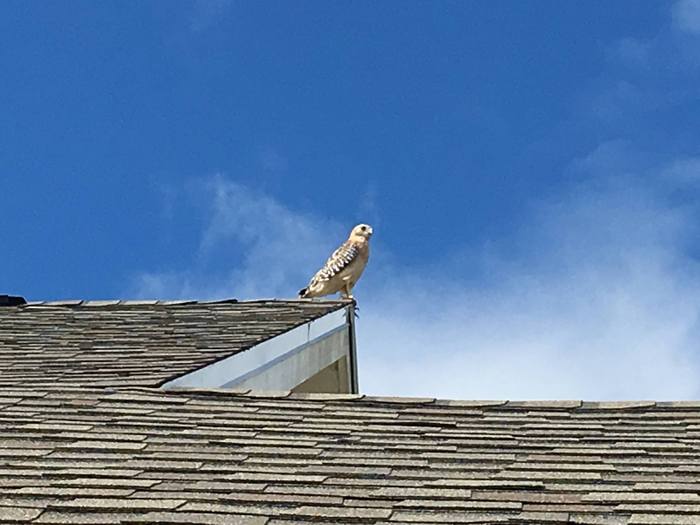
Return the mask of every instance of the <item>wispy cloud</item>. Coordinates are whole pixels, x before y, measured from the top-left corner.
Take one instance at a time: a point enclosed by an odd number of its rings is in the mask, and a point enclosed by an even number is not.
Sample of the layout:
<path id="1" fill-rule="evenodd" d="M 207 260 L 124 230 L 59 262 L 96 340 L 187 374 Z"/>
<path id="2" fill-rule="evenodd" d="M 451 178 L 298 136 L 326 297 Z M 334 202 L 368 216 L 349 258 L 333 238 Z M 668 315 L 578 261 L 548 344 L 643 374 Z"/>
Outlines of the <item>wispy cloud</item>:
<path id="1" fill-rule="evenodd" d="M 700 0 L 678 0 L 673 8 L 673 21 L 678 28 L 683 31 L 695 34 L 700 34 Z"/>
<path id="2" fill-rule="evenodd" d="M 646 67 L 650 58 L 650 54 L 652 50 L 653 41 L 646 41 L 629 37 L 625 37 L 614 43 L 610 51 L 611 58 L 620 60 L 626 64 L 637 67 Z"/>
<path id="3" fill-rule="evenodd" d="M 192 268 L 184 271 L 145 273 L 137 277 L 129 292 L 139 297 L 211 298 L 235 297 L 242 298 L 277 297 L 293 297 L 306 282 L 313 267 L 320 265 L 333 247 L 333 242 L 342 236 L 343 229 L 331 219 L 309 215 L 293 210 L 267 195 L 259 193 L 222 176 L 218 175 L 198 182 L 196 194 L 203 194 L 207 209 L 207 214 L 198 252 L 193 254 Z"/>
<path id="4" fill-rule="evenodd" d="M 361 385 L 365 392 L 469 398 L 683 398 L 700 395 L 700 372 L 695 351 L 700 335 L 700 267 L 686 249 L 689 238 L 697 233 L 695 209 L 674 201 L 672 192 L 687 180 L 667 176 L 694 164 L 693 158 L 659 169 L 655 178 L 639 177 L 624 168 L 625 149 L 614 144 L 602 146 L 572 167 L 593 173 L 610 168 L 609 178 L 588 177 L 591 182 L 574 187 L 556 201 L 534 203 L 530 221 L 512 238 L 477 248 L 463 247 L 463 253 L 431 261 L 423 267 L 402 266 L 400 253 L 375 256 L 358 291 L 362 315 L 358 323 Z M 136 284 L 142 296 L 223 297 L 292 296 L 345 233 L 345 228 L 319 217 L 292 210 L 281 202 L 219 176 L 202 183 L 210 199 L 210 216 L 202 237 L 199 257 L 229 253 L 236 262 L 233 271 L 214 274 L 203 271 L 141 275 Z M 464 260 L 479 261 L 471 266 L 473 274 L 464 271 Z M 378 229 L 375 250 L 381 249 L 382 229 Z"/>
<path id="5" fill-rule="evenodd" d="M 288 168 L 288 160 L 275 149 L 269 146 L 267 146 L 260 151 L 259 158 L 260 163 L 263 169 L 268 172 L 285 172 Z"/>
<path id="6" fill-rule="evenodd" d="M 582 90 L 581 97 L 582 103 L 580 119 L 592 116 L 607 129 L 613 129 L 624 135 L 634 133 L 634 121 L 645 117 L 651 119 L 663 117 L 662 111 L 673 111 L 682 106 L 692 107 L 696 99 L 696 87 L 700 76 L 700 0 L 678 0 L 670 5 L 666 13 L 668 23 L 660 24 L 658 31 L 649 37 L 623 37 L 611 43 L 608 49 L 609 68 L 589 83 L 589 87 Z"/>
<path id="7" fill-rule="evenodd" d="M 403 269 L 383 279 L 384 286 L 373 290 L 364 307 L 360 334 L 363 390 L 374 392 L 471 398 L 686 398 L 700 395 L 700 372 L 696 350 L 700 335 L 700 266 L 686 250 L 690 237 L 697 233 L 695 211 L 674 203 L 670 185 L 659 191 L 658 186 L 628 174 L 574 188 L 557 202 L 541 203 L 514 242 L 482 255 L 482 275 L 477 285 L 462 285 L 459 269 L 448 265 L 438 273 L 419 274 Z M 583 163 L 597 164 L 593 157 Z"/>
<path id="8" fill-rule="evenodd" d="M 671 163 L 664 171 L 664 176 L 671 179 L 671 184 L 680 184 L 684 183 L 689 184 L 695 184 L 700 182 L 700 158 L 694 157 L 687 158 L 680 158 Z"/>
<path id="9" fill-rule="evenodd" d="M 509 236 L 480 246 L 464 245 L 456 252 L 424 257 L 419 266 L 407 263 L 398 246 L 393 253 L 387 249 L 391 218 L 382 216 L 380 198 L 370 187 L 359 201 L 358 216 L 376 226 L 371 263 L 356 292 L 362 313 L 358 325 L 361 389 L 366 393 L 472 398 L 682 399 L 700 396 L 700 266 L 692 246 L 698 246 L 700 157 L 682 156 L 661 163 L 662 151 L 641 151 L 626 140 L 605 141 L 587 155 L 572 161 L 567 172 L 571 184 L 549 200 L 532 201 L 528 219 Z M 199 183 L 208 210 L 200 245 L 188 270 L 145 273 L 135 278 L 130 295 L 145 297 L 292 297 L 352 226 L 300 210 L 221 175 Z M 621 40 L 612 54 L 627 66 L 599 82 L 582 105 L 600 120 L 617 124 L 609 129 L 625 130 L 639 113 L 675 106 L 695 93 L 677 79 L 694 73 L 685 65 L 696 47 L 686 45 L 700 29 L 699 0 L 679 0 L 672 9 L 674 32 L 686 35 L 678 40 L 663 31 L 650 41 Z M 628 80 L 629 67 L 638 71 Z"/>

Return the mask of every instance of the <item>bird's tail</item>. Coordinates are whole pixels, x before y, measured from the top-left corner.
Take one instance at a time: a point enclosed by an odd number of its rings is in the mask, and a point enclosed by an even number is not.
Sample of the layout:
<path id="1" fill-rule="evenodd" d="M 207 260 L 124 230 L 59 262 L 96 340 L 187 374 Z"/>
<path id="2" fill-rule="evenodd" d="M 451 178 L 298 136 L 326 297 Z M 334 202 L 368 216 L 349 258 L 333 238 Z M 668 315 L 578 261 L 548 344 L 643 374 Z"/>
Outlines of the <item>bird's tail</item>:
<path id="1" fill-rule="evenodd" d="M 299 298 L 305 298 L 308 291 L 308 288 L 303 288 L 298 292 Z"/>

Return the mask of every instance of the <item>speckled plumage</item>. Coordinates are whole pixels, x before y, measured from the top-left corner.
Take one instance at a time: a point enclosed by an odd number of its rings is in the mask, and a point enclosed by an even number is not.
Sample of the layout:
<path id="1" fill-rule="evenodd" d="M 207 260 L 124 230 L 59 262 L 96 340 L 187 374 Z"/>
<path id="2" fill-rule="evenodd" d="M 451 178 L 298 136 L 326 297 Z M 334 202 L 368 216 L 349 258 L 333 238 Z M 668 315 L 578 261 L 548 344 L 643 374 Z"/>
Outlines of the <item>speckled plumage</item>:
<path id="1" fill-rule="evenodd" d="M 365 224 L 360 224 L 353 229 L 349 237 L 329 258 L 324 265 L 313 277 L 308 286 L 299 292 L 299 296 L 303 298 L 319 297 L 340 292 L 344 298 L 352 298 L 352 289 L 362 274 L 369 258 L 369 240 L 373 232 L 372 228 Z"/>

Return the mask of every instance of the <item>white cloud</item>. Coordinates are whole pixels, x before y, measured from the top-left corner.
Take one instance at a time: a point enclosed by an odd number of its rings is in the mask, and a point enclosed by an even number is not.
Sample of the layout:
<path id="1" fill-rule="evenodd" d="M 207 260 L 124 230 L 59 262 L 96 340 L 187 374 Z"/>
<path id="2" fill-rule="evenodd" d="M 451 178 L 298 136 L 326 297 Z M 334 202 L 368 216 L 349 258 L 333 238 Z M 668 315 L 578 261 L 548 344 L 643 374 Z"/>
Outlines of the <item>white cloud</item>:
<path id="1" fill-rule="evenodd" d="M 665 202 L 663 196 L 637 179 L 629 179 L 573 191 L 558 202 L 541 205 L 539 212 L 517 242 L 528 250 L 504 246 L 499 257 L 483 261 L 489 267 L 490 278 L 478 286 L 448 286 L 459 270 L 446 266 L 440 273 L 406 279 L 405 269 L 368 297 L 360 324 L 361 387 L 366 392 L 465 398 L 558 398 L 615 399 L 644 398 L 671 399 L 696 397 L 700 391 L 700 372 L 695 351 L 699 339 L 700 285 L 697 262 L 683 252 L 687 238 L 693 231 L 693 217 Z"/>
<path id="2" fill-rule="evenodd" d="M 700 0 L 678 0 L 674 5 L 672 13 L 674 24 L 681 30 L 689 33 L 700 34 Z"/>
<path id="3" fill-rule="evenodd" d="M 294 297 L 299 288 L 305 285 L 314 269 L 324 262 L 335 241 L 342 235 L 342 229 L 333 221 L 296 212 L 268 196 L 253 191 L 220 175 L 200 182 L 209 207 L 207 220 L 198 251 L 195 255 L 192 269 L 180 272 L 146 273 L 137 277 L 131 289 L 131 294 L 144 298 L 162 297 L 179 298 L 225 298 Z M 212 261 L 223 262 L 228 270 L 220 271 L 212 270 Z"/>
<path id="4" fill-rule="evenodd" d="M 699 339 L 700 285 L 697 263 L 685 250 L 689 237 L 695 234 L 693 210 L 667 199 L 671 185 L 679 182 L 665 175 L 674 168 L 662 169 L 653 184 L 625 172 L 622 161 L 614 162 L 615 146 L 604 146 L 575 164 L 577 170 L 603 171 L 606 165 L 621 174 L 576 187 L 557 201 L 537 203 L 530 221 L 513 240 L 491 243 L 490 250 L 465 247 L 463 253 L 414 267 L 401 265 L 401 258 L 382 249 L 382 228 L 376 231 L 373 259 L 357 293 L 361 308 L 358 324 L 361 388 L 366 393 L 472 398 L 576 398 L 599 399 L 646 398 L 691 398 L 700 394 L 700 378 L 695 350 Z M 221 176 L 207 182 L 212 209 L 198 257 L 205 258 L 230 253 L 236 268 L 219 276 L 200 270 L 140 276 L 137 285 L 141 296 L 172 297 L 224 297 L 292 296 L 345 233 L 344 228 L 323 218 L 296 212 L 273 198 L 256 193 Z M 481 259 L 478 275 L 465 275 L 463 260 Z"/>
<path id="5" fill-rule="evenodd" d="M 664 176 L 669 177 L 673 183 L 695 183 L 700 182 L 700 157 L 691 157 L 679 159 L 670 164 L 664 172 Z"/>
<path id="6" fill-rule="evenodd" d="M 611 50 L 612 57 L 620 60 L 625 64 L 637 67 L 643 66 L 647 66 L 649 61 L 653 43 L 652 41 L 648 41 L 627 37 L 621 39 L 614 44 Z"/>
<path id="7" fill-rule="evenodd" d="M 679 0 L 664 6 L 671 23 L 661 25 L 655 34 L 644 37 L 634 37 L 624 36 L 610 43 L 607 49 L 607 56 L 610 62 L 609 67 L 600 75 L 592 77 L 577 96 L 582 103 L 577 121 L 579 125 L 591 117 L 596 121 L 596 132 L 608 131 L 607 137 L 617 136 L 634 137 L 638 129 L 644 131 L 651 121 L 653 126 L 665 121 L 663 115 L 683 111 L 682 107 L 692 108 L 695 103 L 697 87 L 700 71 L 700 0 Z M 674 129 L 669 129 L 669 136 Z"/>
<path id="8" fill-rule="evenodd" d="M 273 148 L 268 146 L 262 149 L 259 154 L 259 161 L 263 169 L 268 172 L 285 172 L 288 168 L 288 160 Z"/>

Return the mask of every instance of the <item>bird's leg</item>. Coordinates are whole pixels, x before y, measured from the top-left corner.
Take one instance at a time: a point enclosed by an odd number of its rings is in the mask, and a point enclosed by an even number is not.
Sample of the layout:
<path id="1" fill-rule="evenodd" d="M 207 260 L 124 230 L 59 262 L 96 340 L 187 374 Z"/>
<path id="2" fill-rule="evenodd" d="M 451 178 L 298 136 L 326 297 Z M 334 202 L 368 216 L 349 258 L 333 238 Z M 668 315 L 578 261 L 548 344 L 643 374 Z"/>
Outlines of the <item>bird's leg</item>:
<path id="1" fill-rule="evenodd" d="M 346 300 L 351 300 L 353 303 L 353 309 L 355 317 L 359 318 L 358 312 L 360 308 L 357 306 L 357 302 L 352 294 L 352 286 L 349 282 L 345 282 L 341 290 L 341 297 Z"/>
<path id="2" fill-rule="evenodd" d="M 343 287 L 343 290 L 342 295 L 344 299 L 353 300 L 354 302 L 354 298 L 352 294 L 352 287 L 349 282 L 346 282 Z"/>

